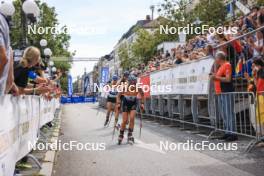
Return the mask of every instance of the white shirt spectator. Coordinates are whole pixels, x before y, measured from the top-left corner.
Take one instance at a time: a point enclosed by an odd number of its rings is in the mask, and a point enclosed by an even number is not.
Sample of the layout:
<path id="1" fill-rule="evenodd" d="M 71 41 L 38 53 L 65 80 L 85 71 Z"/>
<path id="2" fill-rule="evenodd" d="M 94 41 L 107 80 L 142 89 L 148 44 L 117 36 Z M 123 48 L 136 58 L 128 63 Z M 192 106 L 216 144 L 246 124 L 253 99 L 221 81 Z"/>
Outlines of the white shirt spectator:
<path id="1" fill-rule="evenodd" d="M 4 95 L 5 90 L 6 86 L 6 82 L 8 77 L 8 75 L 10 64 L 10 43 L 9 28 L 8 24 L 5 18 L 1 13 L 0 16 L 0 46 L 5 48 L 6 52 L 6 56 L 8 60 L 7 64 L 6 64 L 4 69 L 3 72 L 2 77 L 0 77 L 0 96 Z"/>
<path id="2" fill-rule="evenodd" d="M 215 39 L 215 35 L 213 33 L 209 33 L 208 35 L 207 33 L 206 39 L 207 37 L 208 44 L 212 45 L 216 45 Z"/>
<path id="3" fill-rule="evenodd" d="M 261 40 L 257 40 L 255 43 L 255 46 L 259 47 L 263 46 L 264 42 L 263 43 L 263 39 L 259 39 Z M 253 57 L 256 57 L 260 55 L 262 53 L 260 52 L 255 49 L 254 48 Z"/>

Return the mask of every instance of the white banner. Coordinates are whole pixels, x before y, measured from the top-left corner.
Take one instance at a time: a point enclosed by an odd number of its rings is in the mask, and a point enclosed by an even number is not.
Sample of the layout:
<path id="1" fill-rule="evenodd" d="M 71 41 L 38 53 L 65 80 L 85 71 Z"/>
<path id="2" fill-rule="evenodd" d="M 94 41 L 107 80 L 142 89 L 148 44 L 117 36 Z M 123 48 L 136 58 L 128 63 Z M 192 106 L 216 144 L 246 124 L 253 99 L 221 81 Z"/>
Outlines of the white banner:
<path id="1" fill-rule="evenodd" d="M 150 76 L 151 95 L 160 95 L 181 94 L 185 94 L 189 95 L 198 94 L 208 94 L 209 75 L 214 62 L 214 60 L 211 56 L 210 58 L 206 58 L 201 60 L 196 61 L 179 65 L 173 68 L 152 73 Z"/>
<path id="2" fill-rule="evenodd" d="M 31 150 L 29 143 L 33 144 L 37 141 L 39 129 L 45 124 L 53 120 L 55 111 L 60 106 L 59 101 L 55 99 L 48 101 L 36 96 L 15 97 L 7 95 L 0 97 L 0 112 L 1 116 L 0 131 L 0 176 L 11 176 L 14 174 L 15 166 L 16 162 L 18 161 L 28 154 Z"/>

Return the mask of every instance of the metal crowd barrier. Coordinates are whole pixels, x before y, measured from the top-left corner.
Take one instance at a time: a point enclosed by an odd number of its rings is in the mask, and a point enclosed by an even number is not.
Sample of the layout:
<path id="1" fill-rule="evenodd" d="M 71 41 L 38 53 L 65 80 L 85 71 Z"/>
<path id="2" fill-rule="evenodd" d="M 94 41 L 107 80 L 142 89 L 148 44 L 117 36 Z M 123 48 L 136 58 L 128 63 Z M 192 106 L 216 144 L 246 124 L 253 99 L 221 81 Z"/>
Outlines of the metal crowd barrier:
<path id="1" fill-rule="evenodd" d="M 143 115 L 150 118 L 170 120 L 174 122 L 178 122 L 183 125 L 189 124 L 198 127 L 205 127 L 212 130 L 208 137 L 210 138 L 217 132 L 230 133 L 252 138 L 253 140 L 249 143 L 247 151 L 264 138 L 264 92 L 255 97 L 254 93 L 248 92 L 232 92 L 230 93 L 223 93 L 219 95 L 213 95 L 213 100 L 208 101 L 208 95 L 193 95 L 191 96 L 175 95 L 169 97 L 157 96 L 152 96 L 151 99 L 152 105 L 149 111 L 153 114 L 145 113 Z M 160 112 L 160 103 L 163 107 L 161 112 Z M 168 101 L 164 104 L 158 102 Z M 209 112 L 211 107 L 214 111 Z M 212 102 L 209 106 L 208 102 Z M 168 112 L 167 114 L 163 112 Z"/>
<path id="2" fill-rule="evenodd" d="M 25 96 L 15 97 L 8 95 L 0 97 L 0 111 L 1 115 L 0 132 L 0 176 L 7 176 L 14 175 L 15 168 L 16 162 L 20 160 L 26 156 L 33 158 L 29 154 L 33 147 L 29 144 L 35 145 L 39 138 L 40 132 L 40 128 L 44 125 L 50 122 L 54 119 L 54 114 L 56 109 L 60 107 L 59 100 L 54 99 L 49 101 L 37 96 Z M 35 158 L 33 161 L 37 161 Z M 35 163 L 40 166 L 37 162 Z"/>

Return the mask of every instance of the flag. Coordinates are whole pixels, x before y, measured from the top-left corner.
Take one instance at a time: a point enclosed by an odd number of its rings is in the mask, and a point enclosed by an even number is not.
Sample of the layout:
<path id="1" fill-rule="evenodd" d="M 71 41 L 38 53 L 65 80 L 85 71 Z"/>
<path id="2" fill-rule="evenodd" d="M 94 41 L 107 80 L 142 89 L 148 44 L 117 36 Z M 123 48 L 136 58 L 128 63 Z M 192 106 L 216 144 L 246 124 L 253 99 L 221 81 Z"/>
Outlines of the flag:
<path id="1" fill-rule="evenodd" d="M 243 66 L 244 62 L 243 64 L 243 59 L 239 59 L 239 60 L 236 67 L 236 74 L 238 74 L 242 72 Z"/>

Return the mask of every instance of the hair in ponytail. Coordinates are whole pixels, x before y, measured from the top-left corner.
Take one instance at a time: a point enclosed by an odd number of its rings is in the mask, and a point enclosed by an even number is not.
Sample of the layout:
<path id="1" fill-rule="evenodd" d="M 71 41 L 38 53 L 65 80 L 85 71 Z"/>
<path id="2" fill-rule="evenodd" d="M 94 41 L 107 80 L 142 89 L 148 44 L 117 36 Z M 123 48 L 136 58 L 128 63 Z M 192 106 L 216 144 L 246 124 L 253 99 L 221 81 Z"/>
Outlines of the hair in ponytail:
<path id="1" fill-rule="evenodd" d="M 27 48 L 26 48 L 23 55 L 22 60 L 21 59 L 20 63 L 24 68 L 29 67 L 31 63 L 36 62 L 40 60 L 40 52 L 38 48 L 32 46 Z"/>

